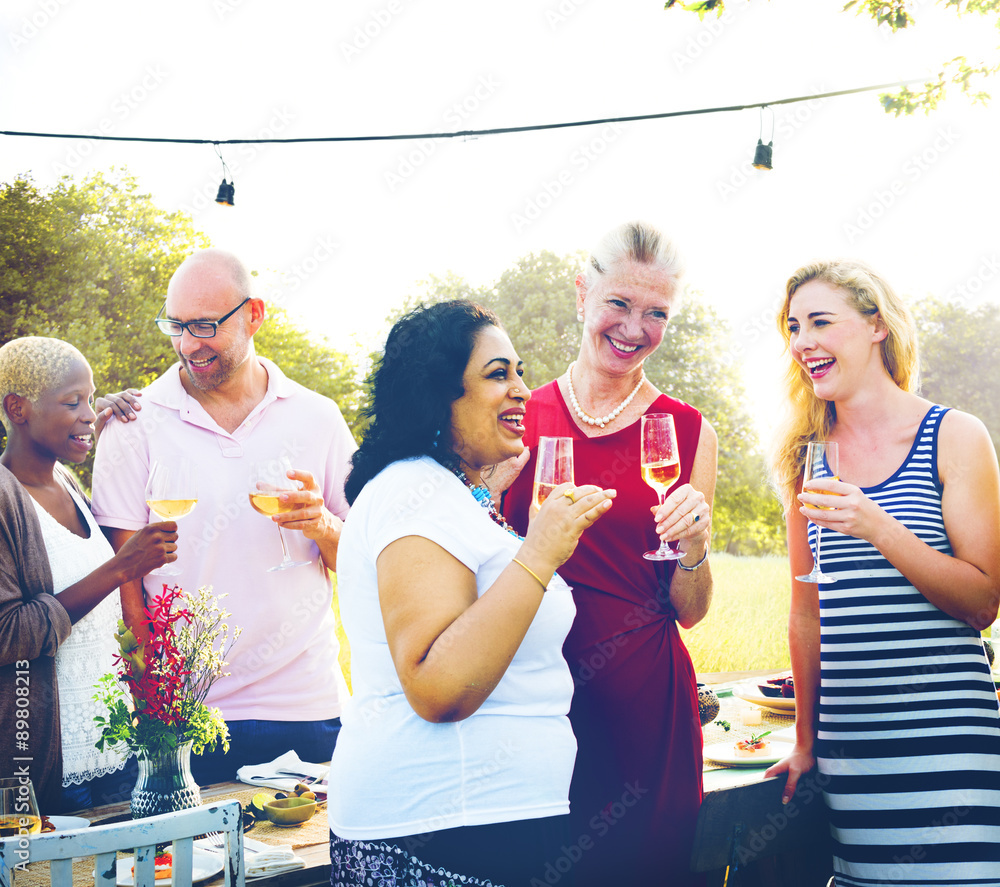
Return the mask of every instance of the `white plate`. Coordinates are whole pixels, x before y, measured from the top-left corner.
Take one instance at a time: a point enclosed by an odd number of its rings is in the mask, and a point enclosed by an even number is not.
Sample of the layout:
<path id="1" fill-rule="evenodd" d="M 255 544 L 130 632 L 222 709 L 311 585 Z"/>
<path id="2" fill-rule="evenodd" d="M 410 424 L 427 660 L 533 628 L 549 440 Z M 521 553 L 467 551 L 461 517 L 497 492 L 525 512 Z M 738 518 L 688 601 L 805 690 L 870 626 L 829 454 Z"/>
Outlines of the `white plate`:
<path id="1" fill-rule="evenodd" d="M 48 816 L 47 819 L 54 827 L 54 831 L 62 831 L 81 828 L 85 828 L 90 826 L 90 821 L 82 817 L 70 816 Z"/>
<path id="2" fill-rule="evenodd" d="M 213 877 L 223 871 L 225 858 L 222 854 L 217 854 L 195 847 L 193 851 L 193 883 Z M 133 887 L 134 882 L 132 870 L 133 864 L 133 856 L 117 860 L 117 887 Z M 169 887 L 172 883 L 172 877 L 155 881 L 158 886 Z"/>
<path id="3" fill-rule="evenodd" d="M 751 758 L 736 755 L 735 745 L 736 739 L 715 743 L 704 748 L 704 757 L 712 761 L 734 767 L 759 767 L 768 766 L 777 762 L 789 754 L 793 747 L 792 743 L 780 740 L 772 740 L 768 748 Z"/>
<path id="4" fill-rule="evenodd" d="M 781 714 L 795 714 L 795 698 L 775 697 L 765 696 L 755 684 L 740 684 L 734 687 L 733 695 L 740 699 Z"/>

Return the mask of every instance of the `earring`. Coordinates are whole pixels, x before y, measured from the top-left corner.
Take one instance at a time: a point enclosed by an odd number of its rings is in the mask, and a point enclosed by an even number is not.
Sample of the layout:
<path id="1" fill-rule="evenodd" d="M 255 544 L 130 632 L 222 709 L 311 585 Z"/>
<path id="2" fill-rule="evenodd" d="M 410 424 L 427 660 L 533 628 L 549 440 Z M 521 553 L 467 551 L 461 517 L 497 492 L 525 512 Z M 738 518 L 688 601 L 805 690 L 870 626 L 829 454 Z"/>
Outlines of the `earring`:
<path id="1" fill-rule="evenodd" d="M 578 312 L 577 317 L 577 322 L 583 323 L 582 322 L 584 321 L 584 317 L 582 313 L 583 312 Z"/>

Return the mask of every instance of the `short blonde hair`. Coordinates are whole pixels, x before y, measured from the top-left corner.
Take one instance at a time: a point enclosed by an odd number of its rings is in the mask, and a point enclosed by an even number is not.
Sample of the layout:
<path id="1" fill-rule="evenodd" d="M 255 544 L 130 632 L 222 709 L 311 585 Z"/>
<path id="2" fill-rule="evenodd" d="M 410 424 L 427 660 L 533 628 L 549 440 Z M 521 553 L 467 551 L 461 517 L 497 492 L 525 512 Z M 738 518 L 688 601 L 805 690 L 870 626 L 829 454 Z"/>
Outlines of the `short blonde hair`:
<path id="1" fill-rule="evenodd" d="M 2 405 L 8 394 L 16 394 L 34 403 L 46 392 L 54 388 L 64 381 L 74 365 L 80 362 L 88 366 L 85 356 L 75 347 L 62 340 L 47 337 L 29 336 L 13 340 L 0 347 L 0 417 L 8 434 L 12 432 L 13 424 Z"/>
<path id="2" fill-rule="evenodd" d="M 884 278 L 865 263 L 855 260 L 825 260 L 807 264 L 796 271 L 787 281 L 784 305 L 776 322 L 786 344 L 785 384 L 787 417 L 776 435 L 770 456 L 772 482 L 787 509 L 792 502 L 804 460 L 806 444 L 811 440 L 828 438 L 836 420 L 834 404 L 817 398 L 807 372 L 791 358 L 788 322 L 791 299 L 801 286 L 812 280 L 822 281 L 843 290 L 850 305 L 860 314 L 870 318 L 879 317 L 888 333 L 880 344 L 883 367 L 898 387 L 909 392 L 917 390 L 919 375 L 919 360 L 916 327 L 911 313 L 905 303 Z"/>

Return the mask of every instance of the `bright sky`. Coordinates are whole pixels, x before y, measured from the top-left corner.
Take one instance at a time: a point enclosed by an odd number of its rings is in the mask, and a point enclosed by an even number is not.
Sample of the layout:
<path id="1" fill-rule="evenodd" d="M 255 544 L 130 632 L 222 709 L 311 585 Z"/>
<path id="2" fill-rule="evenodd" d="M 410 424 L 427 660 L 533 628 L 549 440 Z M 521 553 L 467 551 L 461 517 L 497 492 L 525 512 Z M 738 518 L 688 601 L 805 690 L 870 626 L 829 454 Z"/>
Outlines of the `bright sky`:
<path id="1" fill-rule="evenodd" d="M 485 284 L 529 251 L 586 249 L 611 226 L 636 216 L 656 222 L 678 239 L 688 260 L 688 283 L 731 322 L 736 344 L 719 343 L 743 372 L 763 430 L 774 412 L 774 306 L 791 271 L 816 256 L 851 255 L 873 262 L 903 291 L 1000 302 L 1000 176 L 1000 83 L 991 109 L 952 100 L 933 115 L 897 119 L 883 113 L 874 93 L 774 108 L 774 170 L 758 172 L 749 165 L 762 124 L 758 110 L 460 140 L 222 147 L 236 186 L 235 209 L 213 203 L 223 170 L 212 146 L 156 145 L 0 137 L 0 181 L 28 171 L 45 188 L 60 177 L 126 165 L 161 208 L 190 210 L 197 227 L 268 275 L 268 295 L 343 350 L 377 348 L 386 314 L 430 275 L 451 271 Z M 918 26 L 910 33 L 884 34 L 868 19 L 840 11 L 844 0 L 732 0 L 723 21 L 663 9 L 662 0 L 391 0 L 281 3 L 262 0 L 179 0 L 166 5 L 117 0 L 6 0 L 0 10 L 0 130 L 211 139 L 393 134 L 485 129 L 743 104 L 923 77 L 957 54 L 978 58 L 997 50 L 998 32 L 971 15 L 961 22 L 929 0 L 915 0 Z"/>

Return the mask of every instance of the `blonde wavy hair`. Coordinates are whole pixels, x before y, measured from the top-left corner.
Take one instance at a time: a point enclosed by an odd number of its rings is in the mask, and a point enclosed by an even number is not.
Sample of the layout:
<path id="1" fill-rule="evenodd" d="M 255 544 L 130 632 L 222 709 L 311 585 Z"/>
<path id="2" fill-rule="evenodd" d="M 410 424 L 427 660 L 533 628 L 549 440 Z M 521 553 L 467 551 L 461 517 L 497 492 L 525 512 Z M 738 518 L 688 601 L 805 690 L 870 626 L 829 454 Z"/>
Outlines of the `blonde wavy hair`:
<path id="1" fill-rule="evenodd" d="M 799 287 L 812 280 L 825 282 L 842 290 L 855 310 L 869 318 L 880 318 L 888 334 L 880 344 L 883 367 L 898 387 L 911 392 L 918 388 L 919 362 L 916 330 L 911 312 L 890 285 L 869 266 L 857 260 L 827 260 L 810 263 L 797 270 L 787 281 L 784 305 L 777 319 L 777 326 L 785 341 L 785 352 L 788 358 L 784 378 L 786 398 L 786 415 L 773 440 L 770 455 L 771 480 L 787 512 L 792 503 L 802 471 L 807 443 L 811 440 L 828 439 L 836 421 L 835 404 L 816 397 L 808 372 L 791 358 L 788 322 L 791 300 Z"/>

